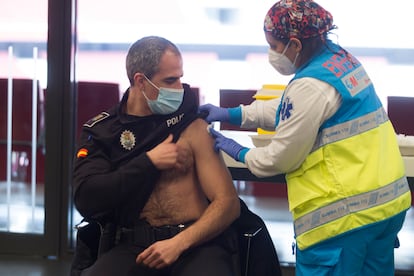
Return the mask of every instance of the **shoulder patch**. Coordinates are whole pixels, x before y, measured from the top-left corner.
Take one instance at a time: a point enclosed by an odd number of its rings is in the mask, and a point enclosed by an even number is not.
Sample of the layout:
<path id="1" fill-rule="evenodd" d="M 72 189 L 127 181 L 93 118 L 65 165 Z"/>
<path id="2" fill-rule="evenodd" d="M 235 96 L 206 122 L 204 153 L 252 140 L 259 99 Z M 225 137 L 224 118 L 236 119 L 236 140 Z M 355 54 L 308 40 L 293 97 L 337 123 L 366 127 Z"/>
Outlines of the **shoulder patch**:
<path id="1" fill-rule="evenodd" d="M 85 123 L 83 126 L 91 128 L 92 127 L 97 123 L 109 117 L 109 113 L 105 112 L 101 112 L 101 113 L 97 115 Z"/>

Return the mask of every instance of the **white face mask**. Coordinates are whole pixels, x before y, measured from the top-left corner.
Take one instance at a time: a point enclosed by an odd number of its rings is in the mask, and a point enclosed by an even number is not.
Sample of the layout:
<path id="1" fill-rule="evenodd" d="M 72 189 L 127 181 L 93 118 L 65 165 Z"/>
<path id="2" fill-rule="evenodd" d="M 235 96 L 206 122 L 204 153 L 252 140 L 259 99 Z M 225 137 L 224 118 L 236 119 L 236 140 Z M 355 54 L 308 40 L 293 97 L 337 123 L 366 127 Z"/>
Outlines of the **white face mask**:
<path id="1" fill-rule="evenodd" d="M 288 48 L 289 44 L 290 43 L 288 43 L 282 53 L 279 53 L 272 49 L 269 49 L 268 53 L 269 57 L 269 61 L 270 63 L 280 74 L 285 75 L 290 75 L 295 73 L 296 69 L 295 64 L 299 53 L 296 54 L 293 64 L 289 58 L 285 56 L 285 53 Z"/>

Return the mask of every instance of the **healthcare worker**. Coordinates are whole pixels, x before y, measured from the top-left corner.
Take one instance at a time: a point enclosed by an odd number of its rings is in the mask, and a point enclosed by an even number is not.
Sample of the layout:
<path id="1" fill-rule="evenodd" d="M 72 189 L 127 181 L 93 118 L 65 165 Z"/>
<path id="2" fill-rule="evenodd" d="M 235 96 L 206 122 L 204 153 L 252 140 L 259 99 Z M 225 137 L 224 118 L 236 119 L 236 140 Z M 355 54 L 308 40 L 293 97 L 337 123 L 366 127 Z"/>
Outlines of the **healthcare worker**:
<path id="1" fill-rule="evenodd" d="M 234 108 L 222 108 L 209 104 L 200 107 L 200 113 L 208 113 L 207 122 L 224 121 L 247 128 L 258 127 L 277 130 L 269 145 L 261 148 L 246 148 L 211 128 L 211 134 L 215 139 L 215 147 L 222 150 L 238 161 L 243 162 L 255 176 L 264 177 L 285 173 L 288 189 L 289 208 L 293 215 L 296 244 L 296 275 L 394 275 L 394 248 L 407 211 L 411 204 L 410 192 L 394 130 L 367 74 L 360 62 L 342 47 L 328 39 L 328 32 L 335 28 L 332 15 L 317 3 L 307 0 L 283 0 L 274 4 L 265 16 L 264 33 L 269 46 L 269 63 L 282 75 L 295 74 L 285 90 L 281 100 L 262 101 L 258 100 L 247 106 L 241 105 Z"/>

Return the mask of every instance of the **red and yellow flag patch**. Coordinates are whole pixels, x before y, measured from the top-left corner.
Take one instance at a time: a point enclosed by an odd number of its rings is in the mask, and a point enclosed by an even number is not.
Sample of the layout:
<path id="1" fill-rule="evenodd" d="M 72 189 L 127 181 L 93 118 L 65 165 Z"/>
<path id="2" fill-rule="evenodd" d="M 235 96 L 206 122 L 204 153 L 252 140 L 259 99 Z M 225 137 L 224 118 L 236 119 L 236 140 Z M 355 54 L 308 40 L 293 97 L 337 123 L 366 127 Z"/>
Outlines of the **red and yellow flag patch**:
<path id="1" fill-rule="evenodd" d="M 85 158 L 88 154 L 88 150 L 85 148 L 81 148 L 77 153 L 77 158 Z"/>

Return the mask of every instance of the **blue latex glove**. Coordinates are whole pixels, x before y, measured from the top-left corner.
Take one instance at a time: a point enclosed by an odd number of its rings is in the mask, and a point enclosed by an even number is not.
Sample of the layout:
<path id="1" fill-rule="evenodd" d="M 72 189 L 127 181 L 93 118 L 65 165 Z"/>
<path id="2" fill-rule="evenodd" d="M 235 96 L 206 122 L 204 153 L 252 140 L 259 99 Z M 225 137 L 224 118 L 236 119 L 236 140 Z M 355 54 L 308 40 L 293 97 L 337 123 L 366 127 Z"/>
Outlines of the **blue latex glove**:
<path id="1" fill-rule="evenodd" d="M 224 122 L 228 122 L 229 120 L 229 112 L 227 108 L 223 108 L 215 106 L 211 104 L 204 104 L 206 105 L 202 105 L 198 108 L 198 112 L 201 114 L 205 114 L 205 120 L 209 123 L 216 121 Z"/>
<path id="2" fill-rule="evenodd" d="M 247 148 L 242 146 L 233 140 L 224 136 L 220 133 L 212 128 L 210 128 L 209 131 L 212 137 L 215 138 L 215 146 L 214 146 L 216 151 L 222 150 L 230 156 L 237 161 L 241 161 L 239 155 L 242 150 L 247 149 Z"/>

